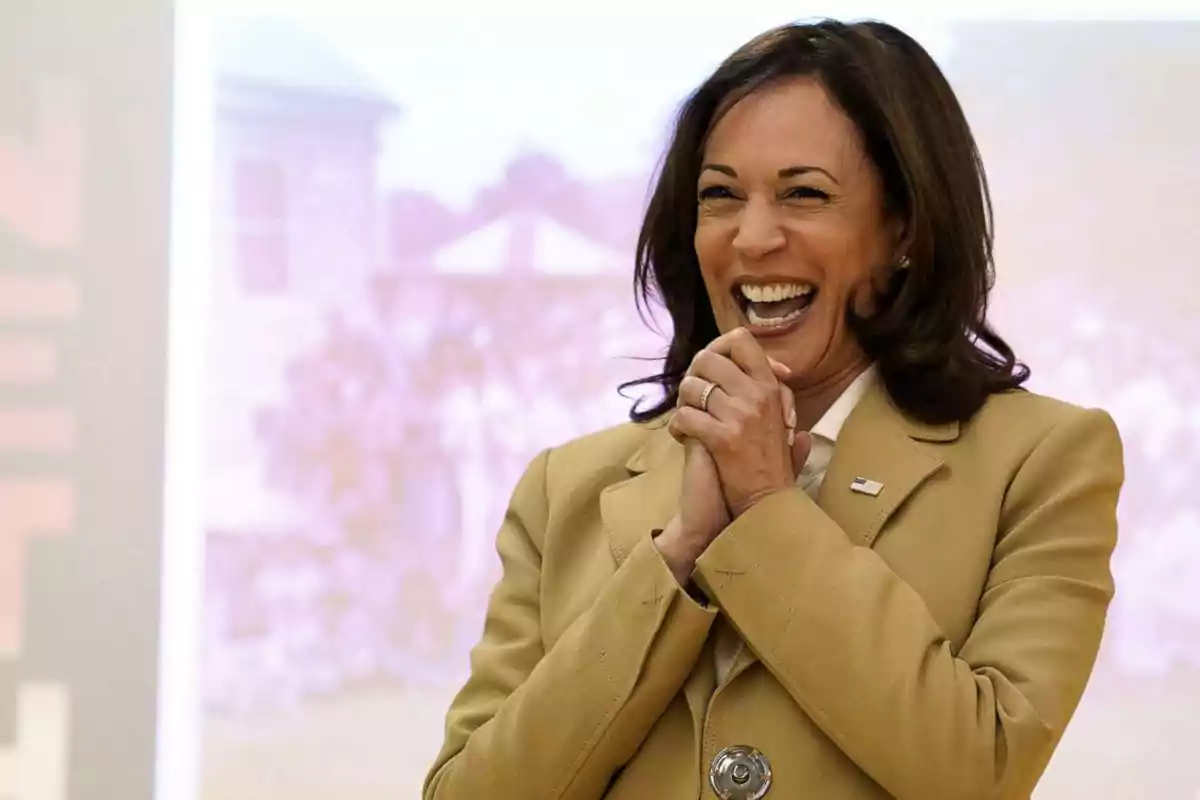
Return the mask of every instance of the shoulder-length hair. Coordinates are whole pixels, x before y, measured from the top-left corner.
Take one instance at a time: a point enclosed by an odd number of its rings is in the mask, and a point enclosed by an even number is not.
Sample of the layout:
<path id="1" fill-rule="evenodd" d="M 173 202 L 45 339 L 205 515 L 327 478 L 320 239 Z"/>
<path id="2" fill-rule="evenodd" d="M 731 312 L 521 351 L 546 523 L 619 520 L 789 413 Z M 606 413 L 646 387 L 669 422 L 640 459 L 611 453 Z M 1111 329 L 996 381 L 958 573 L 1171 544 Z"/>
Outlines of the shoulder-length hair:
<path id="1" fill-rule="evenodd" d="M 816 78 L 860 131 L 866 151 L 881 177 L 886 211 L 904 224 L 901 250 L 909 259 L 908 269 L 897 269 L 866 318 L 847 305 L 846 322 L 876 369 L 894 403 L 912 419 L 935 424 L 970 418 L 991 394 L 1018 388 L 1030 373 L 986 320 L 988 294 L 994 284 L 992 210 L 983 163 L 957 97 L 930 55 L 908 35 L 882 22 L 823 22 L 782 26 L 755 38 L 729 57 L 682 105 L 641 229 L 637 246 L 635 289 L 641 313 L 656 299 L 668 310 L 674 330 L 660 373 L 621 386 L 659 385 L 664 397 L 645 407 L 636 402 L 629 415 L 636 422 L 651 420 L 675 406 L 680 382 L 695 355 L 719 334 L 705 290 L 693 241 L 697 220 L 696 188 L 706 141 L 716 122 L 740 99 L 772 83 L 799 76 Z"/>

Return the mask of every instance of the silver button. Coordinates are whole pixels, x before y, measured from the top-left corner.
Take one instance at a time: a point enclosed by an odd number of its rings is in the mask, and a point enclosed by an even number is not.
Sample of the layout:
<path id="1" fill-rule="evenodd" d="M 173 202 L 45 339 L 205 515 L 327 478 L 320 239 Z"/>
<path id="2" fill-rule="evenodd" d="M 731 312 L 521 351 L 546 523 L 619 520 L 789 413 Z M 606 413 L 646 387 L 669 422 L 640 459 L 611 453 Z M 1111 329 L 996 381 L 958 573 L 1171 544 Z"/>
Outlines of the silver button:
<path id="1" fill-rule="evenodd" d="M 765 756 L 755 749 L 747 746 L 733 746 L 723 750 L 715 756 L 711 763 L 709 773 L 710 783 L 719 800 L 761 800 L 769 791 L 771 784 L 771 767 Z"/>

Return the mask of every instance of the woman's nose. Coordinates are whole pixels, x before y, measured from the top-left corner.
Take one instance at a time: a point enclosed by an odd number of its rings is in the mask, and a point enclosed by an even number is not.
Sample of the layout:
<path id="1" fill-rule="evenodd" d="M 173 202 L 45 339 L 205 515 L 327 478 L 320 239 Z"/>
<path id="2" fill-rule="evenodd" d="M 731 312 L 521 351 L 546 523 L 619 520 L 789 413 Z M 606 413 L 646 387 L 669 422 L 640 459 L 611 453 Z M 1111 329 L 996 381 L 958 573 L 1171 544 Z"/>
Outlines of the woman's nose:
<path id="1" fill-rule="evenodd" d="M 785 235 L 776 216 L 776 209 L 768 202 L 752 199 L 744 205 L 740 218 L 737 232 L 732 243 L 734 248 L 742 255 L 751 260 L 757 260 L 785 246 Z"/>

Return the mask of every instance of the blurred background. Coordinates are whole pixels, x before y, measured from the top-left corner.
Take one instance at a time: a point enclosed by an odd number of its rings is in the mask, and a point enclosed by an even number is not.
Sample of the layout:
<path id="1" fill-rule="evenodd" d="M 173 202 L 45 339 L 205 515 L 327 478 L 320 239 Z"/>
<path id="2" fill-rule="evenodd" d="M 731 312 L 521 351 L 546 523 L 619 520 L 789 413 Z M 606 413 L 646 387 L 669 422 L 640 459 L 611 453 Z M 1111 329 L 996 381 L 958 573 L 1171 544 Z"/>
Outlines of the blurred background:
<path id="1" fill-rule="evenodd" d="M 848 0 L 810 7 L 765 0 L 744 11 L 713 13 L 666 1 L 575 13 L 459 6 L 433 14 L 332 2 L 241 6 L 114 0 L 105 9 L 59 0 L 10 0 L 0 12 L 0 800 L 320 800 L 417 798 L 499 568 L 491 542 L 515 480 L 537 450 L 624 419 L 630 403 L 614 387 L 651 371 L 670 321 L 639 321 L 631 292 L 632 249 L 648 189 L 677 105 L 727 53 L 760 30 L 803 16 L 878 17 L 904 27 L 929 48 L 955 85 L 980 142 L 996 202 L 998 281 L 992 317 L 1033 371 L 1032 388 L 1111 411 L 1125 436 L 1127 465 L 1116 598 L 1097 674 L 1037 798 L 1200 798 L 1200 544 L 1200 248 L 1200 9 L 1028 9 L 996 2 L 968 11 Z"/>

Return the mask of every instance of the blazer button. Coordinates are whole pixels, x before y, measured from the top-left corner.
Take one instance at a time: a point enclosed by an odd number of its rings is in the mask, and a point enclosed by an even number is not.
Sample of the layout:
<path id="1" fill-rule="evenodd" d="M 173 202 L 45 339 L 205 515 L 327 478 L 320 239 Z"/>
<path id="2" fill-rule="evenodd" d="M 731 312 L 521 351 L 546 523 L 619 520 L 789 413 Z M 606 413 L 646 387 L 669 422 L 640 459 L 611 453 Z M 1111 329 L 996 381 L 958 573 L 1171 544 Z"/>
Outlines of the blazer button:
<path id="1" fill-rule="evenodd" d="M 711 786 L 720 800 L 761 800 L 769 791 L 771 784 L 771 767 L 765 756 L 755 749 L 747 746 L 733 746 L 723 750 L 715 756 L 710 765 L 709 777 Z"/>

